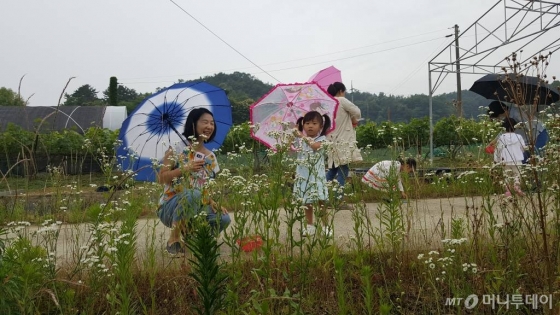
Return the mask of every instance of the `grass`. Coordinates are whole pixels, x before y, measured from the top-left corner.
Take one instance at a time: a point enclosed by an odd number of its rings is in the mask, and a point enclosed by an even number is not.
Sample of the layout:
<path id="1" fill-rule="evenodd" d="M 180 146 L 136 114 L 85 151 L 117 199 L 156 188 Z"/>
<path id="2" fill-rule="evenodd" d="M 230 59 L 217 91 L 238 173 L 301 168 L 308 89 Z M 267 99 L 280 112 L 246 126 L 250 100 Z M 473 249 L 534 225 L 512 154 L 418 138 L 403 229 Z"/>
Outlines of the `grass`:
<path id="1" fill-rule="evenodd" d="M 0 191 L 4 191 L 6 193 L 10 191 L 16 193 L 35 194 L 35 195 L 52 193 L 58 190 L 71 192 L 70 187 L 74 186 L 78 189 L 82 189 L 90 191 L 95 191 L 95 189 L 90 185 L 101 186 L 106 182 L 106 177 L 100 173 L 92 173 L 80 175 L 64 175 L 56 177 L 46 172 L 44 173 L 39 173 L 35 176 L 31 178 L 23 176 L 10 176 L 5 180 L 0 182 Z"/>
<path id="2" fill-rule="evenodd" d="M 134 185 L 140 189 L 121 190 L 106 192 L 97 192 L 96 188 L 104 184 L 104 178 L 100 174 L 80 175 L 65 175 L 55 184 L 47 174 L 39 174 L 36 178 L 30 179 L 7 177 L 8 185 L 4 184 L 5 188 L 10 186 L 12 195 L 0 196 L 0 204 L 6 209 L 0 217 L 0 222 L 5 223 L 16 220 L 22 220 L 37 223 L 49 218 L 70 223 L 91 222 L 101 210 L 100 204 L 105 203 L 108 199 L 120 198 L 125 192 L 131 194 L 136 203 L 142 204 L 142 210 L 138 218 L 146 218 L 155 217 L 156 202 L 159 197 L 159 190 L 150 184 L 139 182 Z M 475 195 L 480 192 L 476 187 L 465 185 L 456 179 L 456 175 L 424 177 L 420 178 L 411 174 L 403 178 L 409 187 L 409 193 L 414 199 L 431 198 L 448 198 L 469 195 Z M 383 200 L 386 194 L 368 188 L 362 183 L 360 176 L 357 174 L 350 178 L 346 199 L 351 202 L 377 202 Z M 234 193 L 225 183 L 226 179 L 218 179 L 219 185 L 224 187 L 225 193 Z M 225 201 L 225 206 L 235 211 L 236 206 Z M 355 191 L 360 191 L 359 199 L 351 196 Z M 62 211 L 53 211 L 53 207 L 64 210 Z"/>
<path id="3" fill-rule="evenodd" d="M 382 202 L 397 192 L 378 192 L 365 186 L 354 176 L 346 188 L 346 200 L 356 205 L 353 211 L 336 211 L 339 201 L 332 197 L 327 224 L 335 228 L 336 238 L 330 239 L 319 233 L 312 237 L 300 237 L 304 214 L 300 204 L 291 198 L 292 156 L 279 154 L 270 156 L 264 172 L 256 172 L 250 167 L 229 171 L 241 158 L 253 165 L 249 156 L 231 155 L 221 164 L 223 171 L 212 186 L 213 199 L 232 210 L 235 222 L 213 243 L 207 237 L 189 240 L 193 253 L 178 259 L 169 258 L 163 251 L 167 232 L 154 216 L 161 187 L 147 183 L 135 183 L 115 192 L 95 193 L 92 184 L 100 186 L 116 176 L 124 181 L 127 174 L 76 177 L 55 173 L 40 175 L 35 179 L 7 178 L 10 187 L 18 187 L 26 194 L 16 198 L 2 197 L 0 207 L 0 307 L 1 314 L 170 314 L 449 314 L 550 313 L 557 310 L 558 270 L 560 241 L 559 170 L 555 166 L 556 151 L 551 146 L 549 159 L 524 170 L 523 180 L 526 189 L 532 188 L 535 173 L 544 188 L 536 195 L 501 197 L 503 178 L 499 168 L 491 168 L 487 157 L 476 160 L 468 155 L 452 165 L 476 165 L 475 172 L 425 178 L 411 176 L 402 178 L 410 199 L 404 205 L 396 198 Z M 537 310 L 525 303 L 516 311 L 481 303 L 483 295 L 553 296 L 553 310 L 539 303 Z M 236 240 L 256 234 L 263 238 L 261 250 L 244 253 L 236 244 Z M 448 298 L 464 298 L 473 294 L 481 299 L 480 305 L 470 311 L 462 305 L 445 305 Z M 332 186 L 328 195 L 336 196 Z M 383 155 L 371 152 L 379 160 Z"/>
<path id="4" fill-rule="evenodd" d="M 419 168 L 445 167 L 462 170 L 452 174 L 428 174 L 422 171 L 422 177 L 402 176 L 409 200 L 402 204 L 394 190 L 379 192 L 364 186 L 358 177 L 352 177 L 345 189 L 345 200 L 355 205 L 352 211 L 338 210 L 337 185 L 330 185 L 326 221 L 317 226 L 318 233 L 307 238 L 301 235 L 305 214 L 301 202 L 292 197 L 294 156 L 281 151 L 263 156 L 242 145 L 235 152 L 223 153 L 219 158 L 222 171 L 210 187 L 211 198 L 232 211 L 233 223 L 217 239 L 212 236 L 203 220 L 192 225 L 194 232 L 185 237 L 190 251 L 182 258 L 170 258 L 164 251 L 168 232 L 154 216 L 161 186 L 131 181 L 131 172 L 115 172 L 114 152 L 107 152 L 88 141 L 90 149 L 96 150 L 103 175 L 69 176 L 56 166 L 33 178 L 1 177 L 0 191 L 18 192 L 10 196 L 0 196 L 0 314 L 449 314 L 559 314 L 560 270 L 560 168 L 560 116 L 550 112 L 546 122 L 551 138 L 541 159 L 534 159 L 521 168 L 521 179 L 526 195 L 502 196 L 510 180 L 478 147 L 466 147 L 458 154 L 439 157 L 431 163 L 426 158 L 427 147 L 419 157 L 411 150 L 398 149 L 399 138 L 395 138 L 391 149 L 363 150 L 364 161 L 353 167 L 368 168 L 377 161 L 395 158 L 398 154 L 418 157 Z M 264 242 L 259 250 L 243 252 L 236 241 L 258 234 Z M 487 139 L 493 135 L 486 121 L 468 131 L 464 139 Z M 115 185 L 123 189 L 101 193 L 93 192 L 100 185 Z M 548 57 L 540 56 L 531 61 L 531 66 L 548 65 Z M 321 233 L 325 226 L 334 228 L 335 238 L 329 238 Z M 521 297 L 522 303 L 503 302 L 515 296 Z M 490 303 L 489 297 L 501 297 L 501 304 Z M 316 215 L 321 213 L 319 205 L 315 205 Z"/>

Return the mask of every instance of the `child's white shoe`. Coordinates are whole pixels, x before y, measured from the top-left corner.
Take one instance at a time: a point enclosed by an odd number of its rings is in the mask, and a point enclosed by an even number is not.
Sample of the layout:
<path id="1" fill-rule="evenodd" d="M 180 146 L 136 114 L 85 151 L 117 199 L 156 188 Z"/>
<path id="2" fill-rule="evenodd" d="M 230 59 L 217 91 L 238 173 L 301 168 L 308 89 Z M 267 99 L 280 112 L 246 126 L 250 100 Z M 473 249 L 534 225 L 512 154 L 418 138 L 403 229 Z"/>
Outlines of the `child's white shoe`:
<path id="1" fill-rule="evenodd" d="M 323 231 L 324 235 L 328 238 L 332 238 L 333 236 L 333 229 L 328 226 L 324 226 L 326 227 L 323 227 Z"/>

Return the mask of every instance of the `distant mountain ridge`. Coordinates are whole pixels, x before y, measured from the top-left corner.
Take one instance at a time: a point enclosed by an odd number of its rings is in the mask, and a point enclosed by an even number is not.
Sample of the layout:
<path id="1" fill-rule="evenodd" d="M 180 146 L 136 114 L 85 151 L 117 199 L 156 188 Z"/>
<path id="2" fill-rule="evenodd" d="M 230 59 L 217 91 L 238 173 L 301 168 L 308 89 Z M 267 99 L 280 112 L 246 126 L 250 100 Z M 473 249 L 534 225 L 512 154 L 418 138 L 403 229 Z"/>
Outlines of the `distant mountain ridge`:
<path id="1" fill-rule="evenodd" d="M 421 118 L 429 116 L 429 96 L 424 94 L 418 94 L 407 96 L 386 95 L 385 93 L 374 94 L 355 90 L 352 94 L 347 90 L 346 97 L 351 100 L 360 108 L 365 119 L 376 122 L 388 121 L 397 122 L 408 122 L 413 118 Z M 249 106 L 258 100 L 274 86 L 263 82 L 248 73 L 235 72 L 230 74 L 220 73 L 189 81 L 179 80 L 183 82 L 204 81 L 222 88 L 227 92 L 233 107 L 233 119 L 235 125 L 249 120 Z M 434 121 L 457 114 L 454 104 L 456 93 L 443 93 L 433 97 L 433 111 Z M 463 117 L 477 119 L 482 112 L 478 107 L 485 106 L 490 102 L 477 94 L 464 89 L 462 93 L 463 111 Z"/>

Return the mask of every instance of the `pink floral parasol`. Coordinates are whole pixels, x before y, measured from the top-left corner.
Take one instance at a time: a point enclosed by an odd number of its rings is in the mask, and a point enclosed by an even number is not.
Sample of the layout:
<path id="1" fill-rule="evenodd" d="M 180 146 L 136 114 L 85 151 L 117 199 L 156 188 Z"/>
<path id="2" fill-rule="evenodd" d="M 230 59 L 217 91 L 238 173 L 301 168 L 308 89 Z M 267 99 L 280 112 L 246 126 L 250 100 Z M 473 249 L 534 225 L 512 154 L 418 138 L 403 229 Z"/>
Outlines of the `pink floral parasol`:
<path id="1" fill-rule="evenodd" d="M 251 130 L 251 136 L 270 148 L 275 149 L 283 135 L 295 127 L 298 118 L 304 116 L 307 112 L 315 110 L 322 114 L 327 114 L 331 119 L 332 124 L 330 131 L 335 128 L 334 123 L 337 109 L 339 105 L 338 101 L 315 83 L 296 83 L 292 84 L 278 84 L 273 88 L 264 96 L 250 107 L 250 122 L 256 127 Z"/>
<path id="2" fill-rule="evenodd" d="M 333 66 L 329 67 L 321 70 L 312 76 L 307 82 L 314 82 L 327 91 L 329 85 L 335 82 L 342 82 L 341 71 Z"/>

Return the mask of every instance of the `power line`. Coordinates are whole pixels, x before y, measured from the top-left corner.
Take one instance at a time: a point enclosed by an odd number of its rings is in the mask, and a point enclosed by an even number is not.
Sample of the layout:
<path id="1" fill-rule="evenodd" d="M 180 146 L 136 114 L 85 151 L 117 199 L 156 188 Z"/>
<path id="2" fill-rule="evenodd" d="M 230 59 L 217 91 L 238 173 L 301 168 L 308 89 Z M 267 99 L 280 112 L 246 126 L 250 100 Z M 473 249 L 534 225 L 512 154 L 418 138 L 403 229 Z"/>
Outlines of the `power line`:
<path id="1" fill-rule="evenodd" d="M 395 87 L 390 90 L 389 95 L 395 92 L 401 85 L 405 83 L 413 77 L 425 64 L 428 60 L 432 58 L 431 56 L 432 56 L 442 47 L 445 42 L 445 38 L 440 45 L 432 52 L 428 58 L 424 61 L 414 70 L 402 81 L 396 85 L 395 86 Z M 469 37 L 473 37 L 476 35 L 461 35 L 462 38 Z M 485 31 L 480 31 L 480 34 L 490 33 L 491 32 Z M 454 35 L 452 34 L 445 36 L 446 38 L 451 37 Z M 452 29 L 455 27 L 450 27 L 447 29 Z M 514 28 L 509 28 L 512 29 Z"/>
<path id="2" fill-rule="evenodd" d="M 329 63 L 334 61 L 338 61 L 356 58 L 374 54 L 390 51 L 411 46 L 428 42 L 440 39 L 442 38 L 440 37 L 428 40 L 426 40 L 414 43 L 390 48 L 371 52 L 341 58 L 333 59 L 326 61 L 309 64 L 308 64 L 301 66 L 297 66 L 279 69 L 271 70 L 272 72 L 279 71 L 289 70 L 294 69 L 306 67 L 320 64 Z"/>
<path id="3" fill-rule="evenodd" d="M 388 43 L 395 42 L 416 37 L 448 30 L 451 28 L 446 28 L 409 36 L 396 39 L 348 49 L 324 54 L 316 55 L 300 58 L 277 62 L 262 64 L 262 66 L 269 66 L 278 64 L 287 63 L 326 56 L 333 55 L 345 52 L 371 47 L 383 45 Z M 131 80 L 136 80 L 177 77 L 185 77 L 199 75 L 207 75 L 219 72 L 223 72 L 240 71 L 255 68 L 253 67 L 245 67 L 239 68 L 223 69 L 212 71 L 194 73 L 171 75 L 157 76 L 130 78 L 123 78 L 122 81 Z M 152 83 L 175 82 L 172 80 L 163 80 L 159 81 L 129 82 L 130 83 Z M 271 75 L 259 66 L 255 66 L 262 71 L 257 73 L 265 73 Z M 324 63 L 340 60 L 343 59 L 335 59 L 323 62 Z M 462 35 L 462 37 L 473 37 L 476 35 Z M 489 33 L 486 31 L 479 31 L 480 34 Z M 317 64 L 303 65 L 300 67 L 304 67 Z M 268 72 L 281 71 L 279 70 L 272 70 Z M 199 24 L 200 22 L 193 17 Z M 190 15 L 187 11 L 185 13 Z M 201 25 L 206 28 L 202 23 Z M 255 63 L 249 61 L 253 64 Z"/>
<path id="4" fill-rule="evenodd" d="M 437 40 L 441 39 L 441 37 L 436 38 L 413 43 L 399 46 L 381 50 L 356 55 L 319 62 L 298 66 L 270 70 L 267 72 L 263 70 L 259 67 L 263 72 L 256 72 L 250 73 L 251 75 L 263 73 L 270 75 L 269 72 L 275 72 L 296 69 L 313 66 L 321 64 L 330 63 L 337 61 L 346 60 L 365 56 L 394 50 L 420 44 Z M 124 82 L 121 84 L 135 84 L 152 83 L 156 83 L 173 82 L 175 81 L 166 80 L 162 81 L 156 81 L 134 82 Z M 208 75 L 210 73 L 203 73 Z"/>
<path id="5" fill-rule="evenodd" d="M 378 46 L 386 44 L 412 38 L 421 36 L 437 32 L 440 32 L 447 29 L 440 29 L 442 30 L 433 31 L 415 35 L 400 38 L 379 43 L 376 43 L 372 44 L 344 50 L 318 55 L 307 57 L 289 60 L 287 61 L 278 62 L 266 64 L 264 65 L 272 65 L 284 63 L 287 63 L 309 59 L 313 59 L 319 57 L 327 56 L 341 53 L 351 51 Z"/>
<path id="6" fill-rule="evenodd" d="M 441 30 L 432 31 L 420 34 L 409 36 L 387 41 L 382 42 L 348 49 L 317 55 L 283 61 L 264 64 L 261 66 L 267 66 L 280 64 L 284 63 L 288 63 L 321 57 L 362 49 L 370 47 L 380 46 L 386 44 L 403 40 L 430 34 L 447 30 L 448 29 L 439 29 Z M 133 78 L 124 78 L 123 80 L 149 79 L 156 78 L 176 77 L 196 75 L 202 75 L 207 74 L 212 71 L 207 71 L 209 72 L 172 75 L 158 76 L 147 77 Z M 245 67 L 241 68 L 222 69 L 214 71 L 211 73 L 222 72 L 237 71 L 250 69 L 255 67 Z"/>
<path id="7" fill-rule="evenodd" d="M 258 65 L 251 60 L 223 39 L 198 20 L 174 1 L 172 0 L 168 0 L 171 2 L 186 14 L 203 27 L 213 35 L 233 50 L 260 70 L 268 75 L 275 80 L 279 82 L 281 82 Z"/>
<path id="8" fill-rule="evenodd" d="M 434 54 L 446 43 L 446 39 L 445 37 L 442 41 L 433 52 L 431 52 L 427 58 L 414 70 L 408 75 L 406 76 L 404 80 L 398 83 L 394 88 L 390 90 L 389 95 L 390 95 L 396 91 L 398 87 L 405 83 L 409 80 L 425 65 L 428 60 L 432 58 L 433 54 Z"/>

